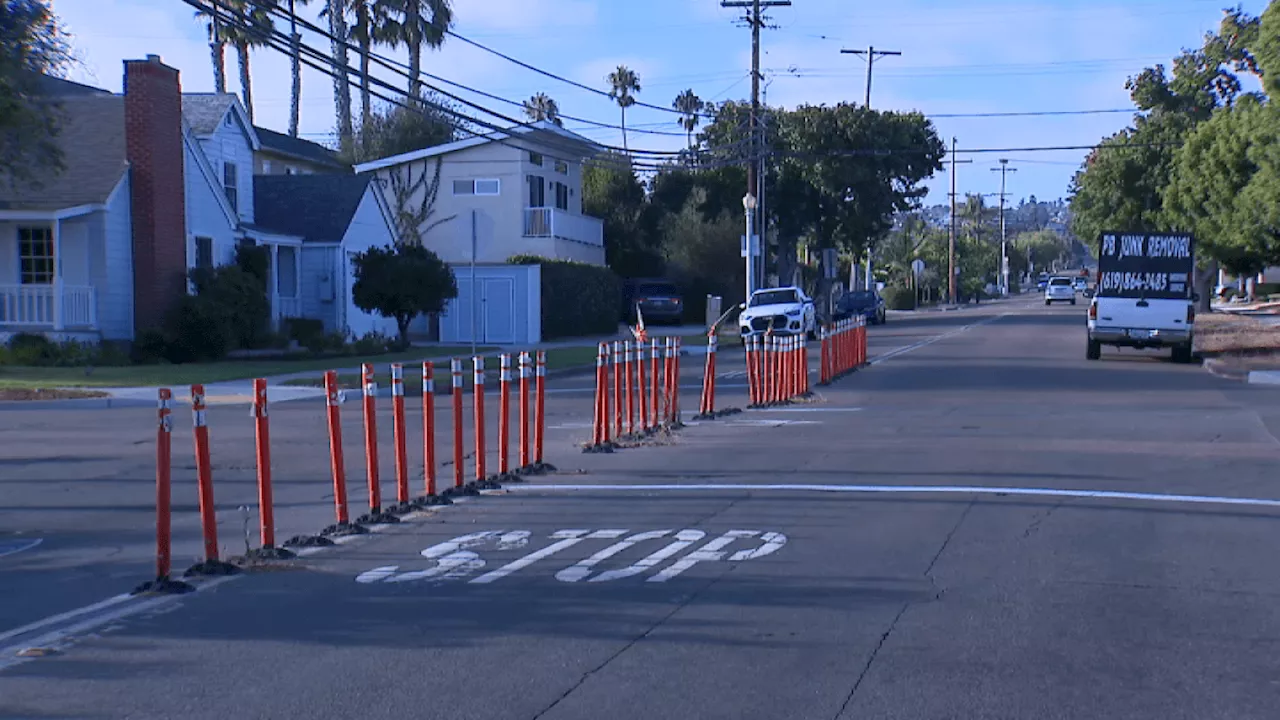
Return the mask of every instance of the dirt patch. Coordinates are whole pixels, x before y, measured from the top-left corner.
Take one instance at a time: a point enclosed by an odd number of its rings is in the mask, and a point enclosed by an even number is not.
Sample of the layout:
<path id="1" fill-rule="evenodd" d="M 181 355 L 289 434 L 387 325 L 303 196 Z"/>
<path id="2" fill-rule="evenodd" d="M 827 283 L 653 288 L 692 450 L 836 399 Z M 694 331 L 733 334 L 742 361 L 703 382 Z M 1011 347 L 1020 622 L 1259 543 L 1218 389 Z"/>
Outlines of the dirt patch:
<path id="1" fill-rule="evenodd" d="M 33 389 L 21 388 L 0 388 L 0 401 L 29 401 L 79 399 L 108 397 L 108 393 L 100 391 L 69 389 L 37 388 Z"/>
<path id="2" fill-rule="evenodd" d="M 1280 352 L 1280 324 L 1268 323 L 1254 317 L 1224 313 L 1211 313 L 1197 316 L 1195 326 L 1195 350 L 1207 356 L 1230 355 L 1260 355 Z"/>

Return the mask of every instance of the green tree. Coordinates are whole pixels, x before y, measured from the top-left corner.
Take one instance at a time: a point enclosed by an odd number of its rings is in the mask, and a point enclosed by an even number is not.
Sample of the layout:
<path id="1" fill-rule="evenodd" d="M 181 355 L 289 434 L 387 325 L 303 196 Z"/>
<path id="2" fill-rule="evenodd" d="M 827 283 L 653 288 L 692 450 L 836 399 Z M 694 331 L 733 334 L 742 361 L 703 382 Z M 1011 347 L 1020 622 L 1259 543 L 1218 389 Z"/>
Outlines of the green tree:
<path id="1" fill-rule="evenodd" d="M 426 98 L 406 99 L 403 104 L 385 104 L 375 107 L 368 117 L 362 121 L 352 143 L 340 155 L 345 163 L 357 164 L 451 142 L 457 137 L 457 123 L 450 102 L 430 93 Z"/>
<path id="2" fill-rule="evenodd" d="M 270 11 L 276 0 L 226 0 L 231 9 L 231 21 L 221 26 L 222 38 L 231 43 L 237 52 L 242 100 L 251 123 L 254 117 L 254 107 L 252 93 L 252 76 L 250 64 L 250 53 L 253 48 L 267 46 L 274 28 Z"/>
<path id="3" fill-rule="evenodd" d="M 663 240 L 662 249 L 668 273 L 685 293 L 687 318 L 703 317 L 705 297 L 709 294 L 724 297 L 727 308 L 744 300 L 745 267 L 740 255 L 741 222 L 736 214 L 724 213 L 708 221 L 701 209 L 705 202 L 706 189 L 694 187 L 679 212 L 663 217 L 661 228 Z"/>
<path id="4" fill-rule="evenodd" d="M 347 44 L 348 32 L 345 9 L 345 0 L 326 0 L 324 11 L 328 20 L 332 59 L 335 71 L 333 75 L 336 131 L 338 135 L 339 151 L 350 152 L 354 137 L 354 127 L 351 110 L 351 91 L 348 79 L 348 48 Z"/>
<path id="5" fill-rule="evenodd" d="M 41 75 L 60 75 L 72 62 L 67 37 L 47 0 L 13 0 L 0 6 L 0 182 L 33 182 L 40 171 L 62 171 L 62 156 L 56 141 L 60 111 L 57 103 L 39 96 Z"/>
<path id="6" fill-rule="evenodd" d="M 677 123 L 686 130 L 688 148 L 691 154 L 694 148 L 693 139 L 693 133 L 700 123 L 702 111 L 705 109 L 706 103 L 694 93 L 693 89 L 687 89 L 678 95 L 673 103 L 673 108 L 682 114 Z"/>
<path id="7" fill-rule="evenodd" d="M 583 167 L 583 210 L 585 214 L 603 219 L 606 263 L 621 278 L 661 275 L 663 268 L 657 226 L 661 216 L 661 208 L 646 201 L 645 189 L 633 170 L 628 157 L 618 154 L 609 154 Z"/>
<path id="8" fill-rule="evenodd" d="M 290 113 L 288 131 L 290 136 L 297 137 L 299 133 L 302 82 L 301 63 L 301 35 L 298 28 L 297 15 L 298 6 L 309 4 L 312 0 L 288 0 L 288 5 L 290 20 L 290 60 L 291 72 Z"/>
<path id="9" fill-rule="evenodd" d="M 560 110 L 557 102 L 545 93 L 539 92 L 523 102 L 523 109 L 526 116 L 533 121 L 548 121 L 559 127 L 563 127 L 563 122 L 560 117 Z"/>
<path id="10" fill-rule="evenodd" d="M 389 7 L 392 18 L 387 26 L 389 43 L 394 46 L 402 45 L 406 47 L 409 55 L 409 74 L 408 95 L 418 97 L 422 90 L 421 72 L 422 50 L 427 49 L 437 49 L 443 44 L 447 34 L 453 23 L 453 13 L 451 0 L 380 0 Z"/>
<path id="11" fill-rule="evenodd" d="M 360 84 L 361 118 L 362 124 L 367 123 L 373 113 L 371 82 L 371 60 L 374 47 L 381 44 L 394 45 L 399 43 L 390 15 L 390 7 L 385 0 L 342 0 L 346 17 L 345 24 L 348 30 L 348 38 L 355 41 L 358 47 Z M 327 16 L 331 9 L 327 7 L 321 10 L 321 17 Z"/>
<path id="12" fill-rule="evenodd" d="M 1252 276 L 1280 260 L 1280 213 L 1275 209 L 1280 192 L 1280 156 L 1274 148 L 1280 141 L 1280 110 L 1250 100 L 1218 111 L 1212 119 L 1202 124 L 1191 134 L 1178 154 L 1173 175 L 1164 195 L 1166 211 L 1173 227 L 1194 233 L 1200 250 L 1219 262 L 1235 276 Z"/>
<path id="13" fill-rule="evenodd" d="M 636 103 L 635 94 L 641 91 L 639 76 L 632 70 L 620 64 L 613 72 L 606 76 L 606 82 L 610 85 L 609 96 L 616 101 L 621 110 L 621 125 L 624 150 L 628 150 L 626 126 L 626 109 Z"/>
<path id="14" fill-rule="evenodd" d="M 408 347 L 407 330 L 413 319 L 421 314 L 441 313 L 449 300 L 457 297 L 458 291 L 452 270 L 433 252 L 420 245 L 401 244 L 393 247 L 371 248 L 355 256 L 354 261 L 356 279 L 352 286 L 353 301 L 362 310 L 394 319 L 397 325 L 400 347 Z"/>
<path id="15" fill-rule="evenodd" d="M 224 29 L 225 22 L 222 17 L 227 13 L 220 5 L 212 4 L 206 9 L 199 9 L 194 14 L 196 19 L 205 21 L 208 39 L 216 93 L 222 94 L 227 92 L 225 51 L 227 39 Z"/>

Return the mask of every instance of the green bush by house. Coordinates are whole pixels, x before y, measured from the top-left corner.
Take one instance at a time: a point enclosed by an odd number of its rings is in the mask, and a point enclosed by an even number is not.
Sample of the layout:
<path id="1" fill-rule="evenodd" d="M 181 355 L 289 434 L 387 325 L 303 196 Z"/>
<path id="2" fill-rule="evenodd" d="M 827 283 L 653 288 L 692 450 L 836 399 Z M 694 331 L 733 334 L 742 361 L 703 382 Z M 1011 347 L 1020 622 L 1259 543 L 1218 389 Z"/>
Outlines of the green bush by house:
<path id="1" fill-rule="evenodd" d="M 613 333 L 617 331 L 621 292 L 620 281 L 610 268 L 569 261 L 553 260 L 531 255 L 516 255 L 507 261 L 515 265 L 541 265 L 541 287 L 540 291 L 542 336 L 546 339 Z"/>

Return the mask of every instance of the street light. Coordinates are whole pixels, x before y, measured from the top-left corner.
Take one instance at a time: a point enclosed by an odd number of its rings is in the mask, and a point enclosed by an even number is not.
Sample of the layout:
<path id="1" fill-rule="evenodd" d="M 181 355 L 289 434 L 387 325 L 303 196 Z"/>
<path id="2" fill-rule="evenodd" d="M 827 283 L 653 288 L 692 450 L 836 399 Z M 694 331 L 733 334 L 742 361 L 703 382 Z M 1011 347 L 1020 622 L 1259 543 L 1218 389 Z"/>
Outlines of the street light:
<path id="1" fill-rule="evenodd" d="M 749 301 L 753 291 L 754 269 L 754 249 L 753 245 L 754 227 L 754 217 L 757 206 L 757 199 L 754 194 L 748 193 L 743 198 L 746 232 L 745 246 L 746 266 L 746 294 L 745 301 Z"/>

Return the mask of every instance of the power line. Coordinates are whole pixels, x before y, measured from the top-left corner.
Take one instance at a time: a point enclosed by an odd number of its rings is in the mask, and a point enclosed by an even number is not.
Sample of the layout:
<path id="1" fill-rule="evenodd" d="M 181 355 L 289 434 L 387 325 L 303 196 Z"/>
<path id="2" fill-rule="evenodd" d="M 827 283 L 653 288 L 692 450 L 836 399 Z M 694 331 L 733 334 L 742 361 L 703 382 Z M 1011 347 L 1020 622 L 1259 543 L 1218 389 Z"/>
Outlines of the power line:
<path id="1" fill-rule="evenodd" d="M 899 51 L 877 51 L 873 46 L 869 46 L 867 50 L 842 49 L 840 54 L 853 54 L 861 56 L 864 55 L 867 62 L 867 68 L 865 92 L 865 107 L 870 109 L 871 105 L 871 89 L 874 63 L 877 56 L 900 56 L 903 54 Z"/>

